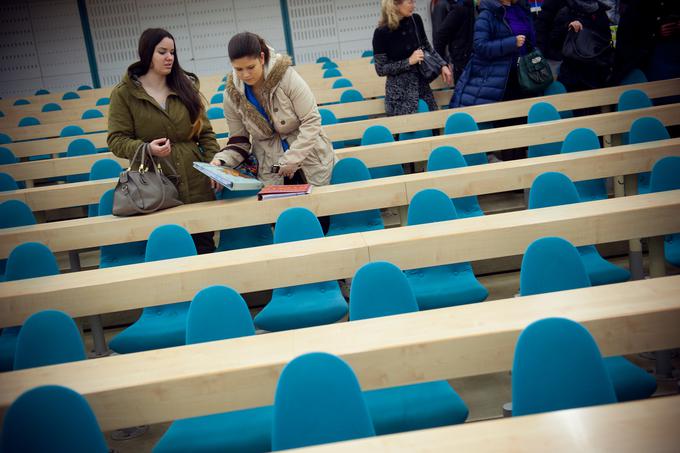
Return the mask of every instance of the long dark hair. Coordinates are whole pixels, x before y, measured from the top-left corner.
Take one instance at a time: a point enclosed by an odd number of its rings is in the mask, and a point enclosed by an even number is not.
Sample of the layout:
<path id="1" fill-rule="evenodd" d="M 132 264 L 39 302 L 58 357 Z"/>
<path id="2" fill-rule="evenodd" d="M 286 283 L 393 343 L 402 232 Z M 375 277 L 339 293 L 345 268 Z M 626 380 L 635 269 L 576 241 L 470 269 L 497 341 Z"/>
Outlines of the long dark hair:
<path id="1" fill-rule="evenodd" d="M 269 48 L 263 38 L 254 33 L 248 32 L 241 32 L 232 37 L 228 44 L 228 54 L 231 61 L 244 57 L 260 58 L 261 53 L 264 53 L 265 64 L 269 63 L 270 55 Z"/>
<path id="2" fill-rule="evenodd" d="M 200 93 L 189 77 L 198 80 L 195 75 L 184 71 L 179 64 L 177 50 L 175 47 L 174 62 L 170 72 L 166 79 L 168 87 L 176 93 L 189 112 L 191 121 L 193 125 L 191 137 L 195 136 L 198 131 L 201 127 L 201 115 L 205 107 L 202 101 Z M 150 67 L 155 48 L 164 38 L 168 38 L 175 42 L 174 37 L 166 30 L 159 28 L 151 28 L 145 30 L 140 37 L 138 47 L 138 53 L 140 60 L 131 66 L 130 71 L 135 75 L 139 76 L 147 73 Z"/>

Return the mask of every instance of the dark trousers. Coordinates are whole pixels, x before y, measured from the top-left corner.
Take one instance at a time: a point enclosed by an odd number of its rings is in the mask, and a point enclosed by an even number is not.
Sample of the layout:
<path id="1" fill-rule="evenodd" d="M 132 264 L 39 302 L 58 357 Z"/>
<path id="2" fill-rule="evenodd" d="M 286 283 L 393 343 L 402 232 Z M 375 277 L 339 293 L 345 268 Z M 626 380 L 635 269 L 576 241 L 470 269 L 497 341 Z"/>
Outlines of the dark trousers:
<path id="1" fill-rule="evenodd" d="M 206 232 L 202 233 L 196 233 L 191 235 L 199 255 L 202 254 L 211 253 L 215 251 L 214 232 Z"/>
<path id="2" fill-rule="evenodd" d="M 290 185 L 307 184 L 306 178 L 302 170 L 297 170 L 291 178 L 284 178 L 284 185 Z M 324 235 L 326 235 L 329 229 L 330 223 L 330 216 L 317 217 L 322 228 Z"/>

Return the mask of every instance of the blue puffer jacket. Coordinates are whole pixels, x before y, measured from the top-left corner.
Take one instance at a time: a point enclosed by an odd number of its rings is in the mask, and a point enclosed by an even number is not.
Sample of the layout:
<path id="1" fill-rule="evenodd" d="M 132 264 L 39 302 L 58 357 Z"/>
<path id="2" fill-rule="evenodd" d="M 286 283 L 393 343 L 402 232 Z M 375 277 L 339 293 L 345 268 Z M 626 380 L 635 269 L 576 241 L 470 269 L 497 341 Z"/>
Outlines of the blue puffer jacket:
<path id="1" fill-rule="evenodd" d="M 504 18 L 505 10 L 498 0 L 482 0 L 480 6 L 480 13 L 475 25 L 473 44 L 473 54 L 464 71 L 456 84 L 454 94 L 451 100 L 450 107 L 467 106 L 497 102 L 502 100 L 511 66 L 515 64 L 519 55 L 515 37 Z"/>

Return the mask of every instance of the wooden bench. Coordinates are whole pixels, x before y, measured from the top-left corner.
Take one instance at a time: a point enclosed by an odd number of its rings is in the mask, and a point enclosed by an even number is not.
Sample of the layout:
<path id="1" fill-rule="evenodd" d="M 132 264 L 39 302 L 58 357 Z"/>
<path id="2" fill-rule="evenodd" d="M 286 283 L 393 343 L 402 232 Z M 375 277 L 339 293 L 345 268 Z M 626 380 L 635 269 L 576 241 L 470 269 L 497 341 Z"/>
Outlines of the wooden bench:
<path id="1" fill-rule="evenodd" d="M 271 404 L 279 375 L 285 364 L 302 353 L 323 351 L 340 356 L 350 364 L 365 390 L 436 380 L 457 378 L 511 370 L 516 340 L 521 331 L 531 322 L 548 317 L 563 316 L 581 323 L 590 331 L 605 356 L 627 354 L 680 347 L 680 276 L 669 277 L 482 303 L 227 340 L 77 362 L 0 374 L 0 414 L 24 391 L 39 385 L 64 385 L 84 395 L 92 407 L 103 431 Z M 136 295 L 135 291 L 127 289 L 124 294 Z"/>
<path id="2" fill-rule="evenodd" d="M 408 452 L 424 450 L 432 452 L 472 451 L 476 452 L 525 450 L 530 451 L 544 451 L 549 445 L 550 451 L 625 451 L 636 452 L 649 450 L 660 451 L 674 451 L 680 444 L 680 436 L 677 431 L 677 421 L 680 417 L 680 396 L 667 396 L 638 401 L 575 409 L 451 426 L 369 438 L 306 448 L 298 451 L 306 453 L 334 453 L 364 451 L 383 452 Z"/>
<path id="3" fill-rule="evenodd" d="M 639 173 L 650 170 L 656 160 L 669 155 L 680 155 L 680 138 L 661 141 L 613 147 L 598 150 L 503 162 L 490 166 L 477 166 L 458 169 L 407 175 L 368 182 L 316 188 L 308 197 L 295 199 L 295 204 L 312 208 L 323 206 L 326 212 L 336 213 L 333 205 L 345 198 L 353 198 L 353 210 L 383 208 L 401 205 L 420 189 L 429 187 L 443 190 L 452 197 L 502 192 L 529 187 L 535 176 L 548 171 L 561 171 L 575 181 Z M 18 199 L 26 203 L 35 211 L 49 210 L 97 203 L 102 194 L 115 186 L 117 178 L 32 188 L 15 191 L 0 192 L 0 202 L 11 199 Z M 237 201 L 222 201 L 219 205 L 237 203 L 240 211 L 262 212 L 262 204 L 253 198 Z M 274 209 L 267 213 L 268 217 L 260 219 L 262 223 L 274 222 L 276 214 L 289 206 L 294 201 L 281 199 L 268 201 Z M 396 195 L 401 185 L 405 188 L 405 195 Z M 390 195 L 382 196 L 377 192 L 384 192 Z"/>
<path id="4" fill-rule="evenodd" d="M 65 310 L 72 318 L 190 300 L 197 291 L 208 285 L 225 284 L 242 293 L 350 277 L 362 265 L 370 261 L 387 260 L 404 269 L 520 255 L 533 240 L 543 236 L 561 236 L 578 246 L 665 235 L 680 231 L 680 190 L 538 209 L 518 211 L 430 224 L 351 234 L 285 244 L 279 244 L 164 261 L 72 273 L 23 281 L 0 282 L 0 327 L 19 325 L 31 314 L 47 308 Z M 136 231 L 127 219 L 93 218 L 82 238 L 60 236 L 66 249 L 75 248 L 69 241 L 94 246 L 103 241 L 110 243 L 98 221 L 118 222 L 119 234 L 128 234 L 127 241 L 137 240 Z M 189 230 L 204 231 L 213 217 L 201 224 L 194 220 L 183 222 L 180 210 L 172 223 L 189 224 Z M 50 238 L 35 238 L 53 248 Z M 220 224 L 224 216 L 216 212 L 214 216 Z"/>
<path id="5" fill-rule="evenodd" d="M 456 147 L 464 154 L 495 151 L 523 146 L 562 141 L 571 130 L 581 127 L 592 128 L 599 136 L 627 132 L 635 119 L 644 116 L 654 116 L 667 126 L 680 123 L 680 103 L 650 108 L 608 113 L 549 122 L 483 130 L 475 132 L 451 135 L 446 135 L 382 144 L 336 150 L 337 158 L 358 157 L 369 167 L 426 160 L 431 150 L 441 145 L 451 145 Z M 70 158 L 48 159 L 0 166 L 0 171 L 10 174 L 17 181 L 31 180 L 72 174 L 87 173 L 95 162 L 103 158 L 114 158 L 110 152 Z M 405 120 L 394 133 L 408 131 L 421 126 L 418 115 L 429 115 L 422 112 L 413 117 L 411 121 Z M 326 126 L 326 131 L 333 141 L 337 139 L 335 131 L 352 130 L 345 124 Z M 24 153 L 35 153 L 38 149 L 20 143 L 12 145 L 13 150 L 20 150 Z M 68 138 L 51 139 L 55 147 L 60 143 L 65 147 Z M 103 134 L 101 138 L 93 139 L 95 146 L 100 146 L 99 141 L 105 141 Z M 356 123 L 354 135 L 358 134 L 363 125 Z M 219 139 L 220 145 L 225 146 L 227 139 Z M 45 152 L 45 148 L 40 147 L 40 151 Z"/>

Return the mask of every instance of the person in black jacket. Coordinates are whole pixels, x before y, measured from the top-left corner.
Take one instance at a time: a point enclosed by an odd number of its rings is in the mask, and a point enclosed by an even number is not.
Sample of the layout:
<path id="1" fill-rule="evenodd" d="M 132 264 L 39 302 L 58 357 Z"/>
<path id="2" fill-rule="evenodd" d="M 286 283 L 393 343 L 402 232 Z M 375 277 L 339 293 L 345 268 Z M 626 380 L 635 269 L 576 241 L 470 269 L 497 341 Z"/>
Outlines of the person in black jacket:
<path id="1" fill-rule="evenodd" d="M 458 80 L 464 69 L 472 53 L 475 16 L 474 0 L 461 0 L 451 7 L 443 22 L 440 25 L 437 32 L 433 37 L 435 50 L 440 55 L 444 57 L 448 55 L 448 62 L 452 65 L 454 82 Z"/>
<path id="2" fill-rule="evenodd" d="M 446 17 L 452 6 L 456 4 L 457 0 L 430 0 L 430 13 L 432 33 L 433 40 L 436 35 L 441 25 Z M 446 55 L 440 54 L 443 58 Z"/>
<path id="3" fill-rule="evenodd" d="M 611 39 L 610 23 L 607 14 L 608 7 L 596 0 L 566 0 L 566 5 L 558 11 L 553 22 L 555 41 L 564 43 L 569 33 L 579 33 L 586 29 L 607 39 Z M 564 84 L 569 92 L 598 88 L 605 86 L 610 76 L 613 62 L 613 51 L 603 53 L 599 58 L 598 65 L 591 62 L 585 62 L 570 58 L 563 58 L 558 77 L 558 81 Z"/>
<path id="4" fill-rule="evenodd" d="M 536 38 L 536 46 L 543 54 L 548 61 L 554 74 L 558 74 L 560 64 L 563 58 L 561 49 L 566 35 L 563 29 L 555 26 L 555 19 L 559 11 L 566 6 L 566 0 L 544 0 L 541 6 L 541 9 L 534 22 Z"/>
<path id="5" fill-rule="evenodd" d="M 627 2 L 622 12 L 618 26 L 614 68 L 612 82 L 618 84 L 632 69 L 639 69 L 643 71 L 649 80 L 659 80 L 676 77 L 680 77 L 680 0 L 633 0 Z"/>
<path id="6" fill-rule="evenodd" d="M 419 97 L 426 102 L 430 111 L 438 110 L 430 85 L 420 73 L 417 65 L 423 61 L 425 49 L 439 59 L 441 76 L 447 84 L 451 85 L 451 72 L 446 63 L 434 50 L 427 39 L 422 20 L 418 14 L 414 14 L 414 0 L 382 0 L 381 9 L 381 19 L 374 33 L 372 42 L 375 62 L 375 69 L 378 75 L 387 77 L 385 92 L 385 112 L 389 116 L 417 113 Z"/>

